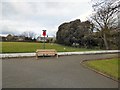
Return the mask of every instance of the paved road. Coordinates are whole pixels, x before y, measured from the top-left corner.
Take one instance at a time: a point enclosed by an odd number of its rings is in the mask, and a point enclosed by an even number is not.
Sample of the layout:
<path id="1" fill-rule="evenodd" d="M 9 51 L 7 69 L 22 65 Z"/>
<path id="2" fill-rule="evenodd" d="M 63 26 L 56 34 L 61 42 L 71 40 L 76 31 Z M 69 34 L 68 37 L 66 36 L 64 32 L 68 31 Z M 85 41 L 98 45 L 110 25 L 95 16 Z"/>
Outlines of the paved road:
<path id="1" fill-rule="evenodd" d="M 42 58 L 38 60 L 35 60 L 35 57 L 27 58 L 19 58 L 7 59 L 3 59 L 2 63 L 3 67 L 2 69 L 3 71 L 2 76 L 3 74 L 3 78 L 2 84 L 3 82 L 3 88 L 116 88 L 118 87 L 118 83 L 115 81 L 111 79 L 107 78 L 92 71 L 82 66 L 80 63 L 83 60 L 99 59 L 104 58 L 108 58 L 113 57 L 118 55 L 112 54 L 102 54 L 100 55 L 80 55 L 66 56 L 62 56 L 57 59 L 54 57 L 48 57 Z"/>

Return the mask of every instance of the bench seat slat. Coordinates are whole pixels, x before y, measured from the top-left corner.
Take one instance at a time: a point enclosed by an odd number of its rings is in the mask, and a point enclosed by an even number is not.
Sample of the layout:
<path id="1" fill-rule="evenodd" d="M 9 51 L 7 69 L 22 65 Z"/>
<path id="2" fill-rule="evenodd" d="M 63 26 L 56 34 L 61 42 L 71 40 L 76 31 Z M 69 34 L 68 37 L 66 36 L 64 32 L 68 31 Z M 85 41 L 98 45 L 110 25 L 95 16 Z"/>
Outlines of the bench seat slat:
<path id="1" fill-rule="evenodd" d="M 54 49 L 37 49 L 36 52 L 36 58 L 38 58 L 38 56 L 39 56 L 43 55 L 42 56 L 44 55 L 47 56 L 45 55 L 50 56 L 55 56 L 56 55 L 58 59 L 57 51 Z"/>

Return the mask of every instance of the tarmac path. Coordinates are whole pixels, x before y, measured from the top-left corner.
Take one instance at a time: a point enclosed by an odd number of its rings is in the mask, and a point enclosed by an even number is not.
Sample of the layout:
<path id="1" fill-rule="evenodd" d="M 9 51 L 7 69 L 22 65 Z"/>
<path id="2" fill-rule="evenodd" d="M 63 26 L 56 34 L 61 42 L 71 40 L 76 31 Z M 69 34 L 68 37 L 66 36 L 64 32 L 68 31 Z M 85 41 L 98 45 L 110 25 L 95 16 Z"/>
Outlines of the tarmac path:
<path id="1" fill-rule="evenodd" d="M 37 60 L 36 61 L 35 57 L 23 58 L 17 58 L 3 59 L 2 62 L 2 87 L 5 88 L 118 88 L 118 82 L 94 72 L 94 71 L 91 70 L 82 66 L 80 63 L 83 60 L 90 60 L 95 59 L 110 58 L 115 57 L 118 55 L 116 54 L 98 54 L 94 55 L 79 55 L 65 56 L 61 56 L 57 59 L 56 57 L 44 57 L 46 58 L 41 57 Z"/>

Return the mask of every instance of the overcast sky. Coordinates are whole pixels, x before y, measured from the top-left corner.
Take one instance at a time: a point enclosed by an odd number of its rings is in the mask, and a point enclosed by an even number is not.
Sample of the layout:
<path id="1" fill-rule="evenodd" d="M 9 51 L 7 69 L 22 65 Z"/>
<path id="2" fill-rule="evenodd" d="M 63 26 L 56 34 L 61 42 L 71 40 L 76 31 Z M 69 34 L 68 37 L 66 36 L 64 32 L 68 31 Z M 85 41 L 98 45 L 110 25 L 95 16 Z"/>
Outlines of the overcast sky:
<path id="1" fill-rule="evenodd" d="M 10 34 L 8 33 L 15 34 L 19 34 L 25 31 L 34 31 L 37 35 L 41 34 L 43 29 L 46 29 L 48 35 L 55 35 L 58 29 L 58 26 L 63 23 L 66 22 L 68 22 L 72 20 L 79 19 L 82 21 L 85 21 L 90 15 L 92 11 L 91 0 L 2 0 L 0 7 L 0 11 L 2 12 L 2 19 L 0 14 L 0 26 L 1 24 L 0 32 L 1 30 L 0 34 Z"/>

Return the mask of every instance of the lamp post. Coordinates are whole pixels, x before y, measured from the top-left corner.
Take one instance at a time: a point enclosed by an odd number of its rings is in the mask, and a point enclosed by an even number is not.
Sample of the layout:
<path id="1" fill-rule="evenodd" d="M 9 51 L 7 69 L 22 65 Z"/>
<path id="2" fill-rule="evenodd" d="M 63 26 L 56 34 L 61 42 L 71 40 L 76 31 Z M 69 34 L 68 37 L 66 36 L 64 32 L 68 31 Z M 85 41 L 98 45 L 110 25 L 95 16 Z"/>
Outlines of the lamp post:
<path id="1" fill-rule="evenodd" d="M 45 42 L 46 30 L 41 30 L 43 31 L 44 41 L 44 50 L 45 48 Z"/>

